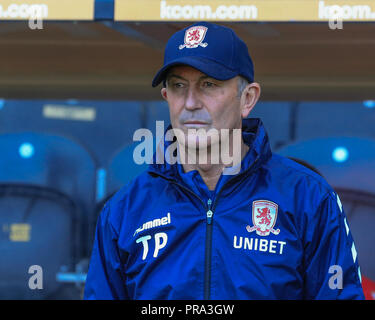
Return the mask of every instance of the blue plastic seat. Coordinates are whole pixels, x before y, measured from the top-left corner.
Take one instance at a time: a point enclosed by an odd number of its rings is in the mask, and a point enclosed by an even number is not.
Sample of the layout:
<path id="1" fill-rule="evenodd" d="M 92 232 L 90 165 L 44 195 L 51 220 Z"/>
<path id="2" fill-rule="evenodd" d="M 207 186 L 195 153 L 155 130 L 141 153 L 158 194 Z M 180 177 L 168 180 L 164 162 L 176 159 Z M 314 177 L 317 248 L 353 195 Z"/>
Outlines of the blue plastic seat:
<path id="1" fill-rule="evenodd" d="M 88 222 L 95 203 L 96 164 L 91 155 L 80 145 L 64 137 L 35 133 L 0 134 L 0 149 L 2 153 L 0 157 L 0 219 L 2 227 L 1 248 L 7 259 L 2 259 L 0 280 L 2 291 L 6 298 L 17 299 L 26 299 L 67 298 L 72 291 L 64 291 L 63 285 L 57 281 L 57 272 L 63 272 L 74 271 L 76 265 L 80 259 L 86 255 L 88 246 Z M 32 275 L 28 274 L 30 264 L 40 265 L 43 269 L 45 288 L 41 290 L 29 290 L 26 280 Z"/>

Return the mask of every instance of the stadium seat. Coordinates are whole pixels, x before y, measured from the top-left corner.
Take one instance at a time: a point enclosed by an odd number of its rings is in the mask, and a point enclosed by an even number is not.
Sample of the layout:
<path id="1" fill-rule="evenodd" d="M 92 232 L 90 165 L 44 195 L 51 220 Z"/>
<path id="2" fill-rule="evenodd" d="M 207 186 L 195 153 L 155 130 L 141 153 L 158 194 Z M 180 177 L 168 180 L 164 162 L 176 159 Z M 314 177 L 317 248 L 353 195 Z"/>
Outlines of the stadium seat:
<path id="1" fill-rule="evenodd" d="M 355 137 L 328 137 L 326 138 L 319 138 L 300 141 L 295 142 L 275 150 L 275 152 L 287 157 L 292 157 L 304 160 L 316 168 L 327 180 L 332 186 L 364 191 L 375 193 L 375 171 L 374 167 L 375 159 L 375 140 Z"/>
<path id="2" fill-rule="evenodd" d="M 67 290 L 67 285 L 57 282 L 56 275 L 62 270 L 74 270 L 77 259 L 77 252 L 79 245 L 77 230 L 79 219 L 79 211 L 74 202 L 64 194 L 55 190 L 24 184 L 0 184 L 0 218 L 1 232 L 0 251 L 2 255 L 0 267 L 0 299 L 41 299 L 78 298 L 78 290 Z M 42 290 L 36 289 L 32 290 L 28 285 L 29 280 L 32 275 L 28 271 L 32 265 L 40 266 L 42 270 Z"/>
<path id="3" fill-rule="evenodd" d="M 125 185 L 131 182 L 132 179 L 147 169 L 148 165 L 147 163 L 141 164 L 136 164 L 132 154 L 139 143 L 134 143 L 126 146 L 118 151 L 112 158 L 109 165 L 108 172 L 108 194 L 111 194 L 115 192 Z"/>
<path id="4" fill-rule="evenodd" d="M 9 291 L 9 297 L 14 298 L 38 298 L 69 296 L 71 292 L 56 294 L 62 288 L 56 284 L 57 271 L 65 272 L 73 271 L 80 258 L 86 255 L 88 244 L 87 240 L 89 215 L 92 211 L 95 204 L 96 165 L 94 160 L 88 152 L 79 145 L 63 137 L 30 132 L 0 135 L 0 148 L 2 152 L 0 159 L 0 183 L 2 187 L 0 210 L 2 229 L 1 245 L 8 254 L 9 263 L 2 265 L 2 286 L 10 286 L 11 290 L 4 290 L 5 294 Z M 30 264 L 41 265 L 44 271 L 46 289 L 39 292 L 28 289 L 25 278 L 30 276 L 25 268 Z M 16 240 L 19 233 L 21 240 Z"/>
<path id="5" fill-rule="evenodd" d="M 364 107 L 363 102 L 359 101 L 310 101 L 308 102 L 300 102 L 296 114 L 296 137 L 300 140 L 305 140 L 317 138 L 323 138 L 331 136 L 349 137 L 353 136 L 373 139 L 373 134 L 370 129 L 373 125 L 374 120 L 371 112 L 371 108 Z"/>
<path id="6" fill-rule="evenodd" d="M 138 175 L 147 170 L 148 163 L 140 164 L 135 163 L 133 156 L 134 150 L 139 143 L 134 143 L 126 145 L 118 150 L 111 158 L 105 175 L 105 191 L 102 196 L 97 200 L 95 212 L 93 219 L 90 224 L 90 242 L 92 246 L 94 238 L 97 219 L 105 203 L 122 187 L 128 184 Z M 155 144 L 153 141 L 153 147 Z M 155 151 L 155 147 L 154 147 L 153 151 Z"/>

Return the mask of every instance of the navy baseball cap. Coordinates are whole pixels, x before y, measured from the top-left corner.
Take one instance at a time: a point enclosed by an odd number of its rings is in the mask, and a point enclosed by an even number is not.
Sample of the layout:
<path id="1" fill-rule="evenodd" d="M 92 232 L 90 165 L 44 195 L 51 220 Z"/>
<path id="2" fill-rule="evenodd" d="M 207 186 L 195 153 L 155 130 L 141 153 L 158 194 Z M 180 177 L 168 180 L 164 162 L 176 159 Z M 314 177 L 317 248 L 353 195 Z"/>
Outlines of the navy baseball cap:
<path id="1" fill-rule="evenodd" d="M 246 45 L 235 33 L 232 29 L 216 24 L 205 22 L 198 22 L 179 31 L 172 35 L 168 41 L 165 50 L 163 67 L 158 71 L 152 82 L 152 86 L 155 87 L 164 80 L 170 67 L 178 65 L 187 65 L 197 69 L 203 73 L 213 78 L 220 80 L 228 80 L 240 74 L 250 82 L 254 82 L 254 67 Z"/>

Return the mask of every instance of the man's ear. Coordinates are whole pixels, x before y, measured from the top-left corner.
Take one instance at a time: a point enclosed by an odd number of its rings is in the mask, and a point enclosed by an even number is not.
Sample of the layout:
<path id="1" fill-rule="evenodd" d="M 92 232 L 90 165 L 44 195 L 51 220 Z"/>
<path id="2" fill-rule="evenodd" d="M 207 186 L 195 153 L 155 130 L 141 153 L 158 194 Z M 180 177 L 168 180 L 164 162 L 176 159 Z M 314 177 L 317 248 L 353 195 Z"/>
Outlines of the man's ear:
<path id="1" fill-rule="evenodd" d="M 241 97 L 240 101 L 241 107 L 241 115 L 243 119 L 248 117 L 251 111 L 254 107 L 259 99 L 261 92 L 261 88 L 259 84 L 255 82 L 248 84 L 243 91 Z"/>
<path id="2" fill-rule="evenodd" d="M 163 98 L 163 99 L 167 100 L 167 91 L 166 87 L 163 87 L 161 90 L 161 95 Z"/>

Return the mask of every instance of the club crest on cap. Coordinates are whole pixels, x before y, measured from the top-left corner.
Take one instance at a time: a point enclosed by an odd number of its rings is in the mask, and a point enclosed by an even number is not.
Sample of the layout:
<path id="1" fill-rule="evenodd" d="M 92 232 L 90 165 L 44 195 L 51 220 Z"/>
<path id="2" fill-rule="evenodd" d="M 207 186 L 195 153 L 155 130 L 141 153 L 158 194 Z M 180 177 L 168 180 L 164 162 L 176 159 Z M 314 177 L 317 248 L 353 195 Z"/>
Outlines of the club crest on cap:
<path id="1" fill-rule="evenodd" d="M 184 48 L 196 48 L 199 46 L 205 47 L 209 44 L 206 42 L 202 42 L 204 39 L 207 31 L 207 27 L 203 26 L 193 26 L 186 30 L 185 33 L 184 40 L 184 44 L 180 45 L 179 48 L 181 50 Z"/>

